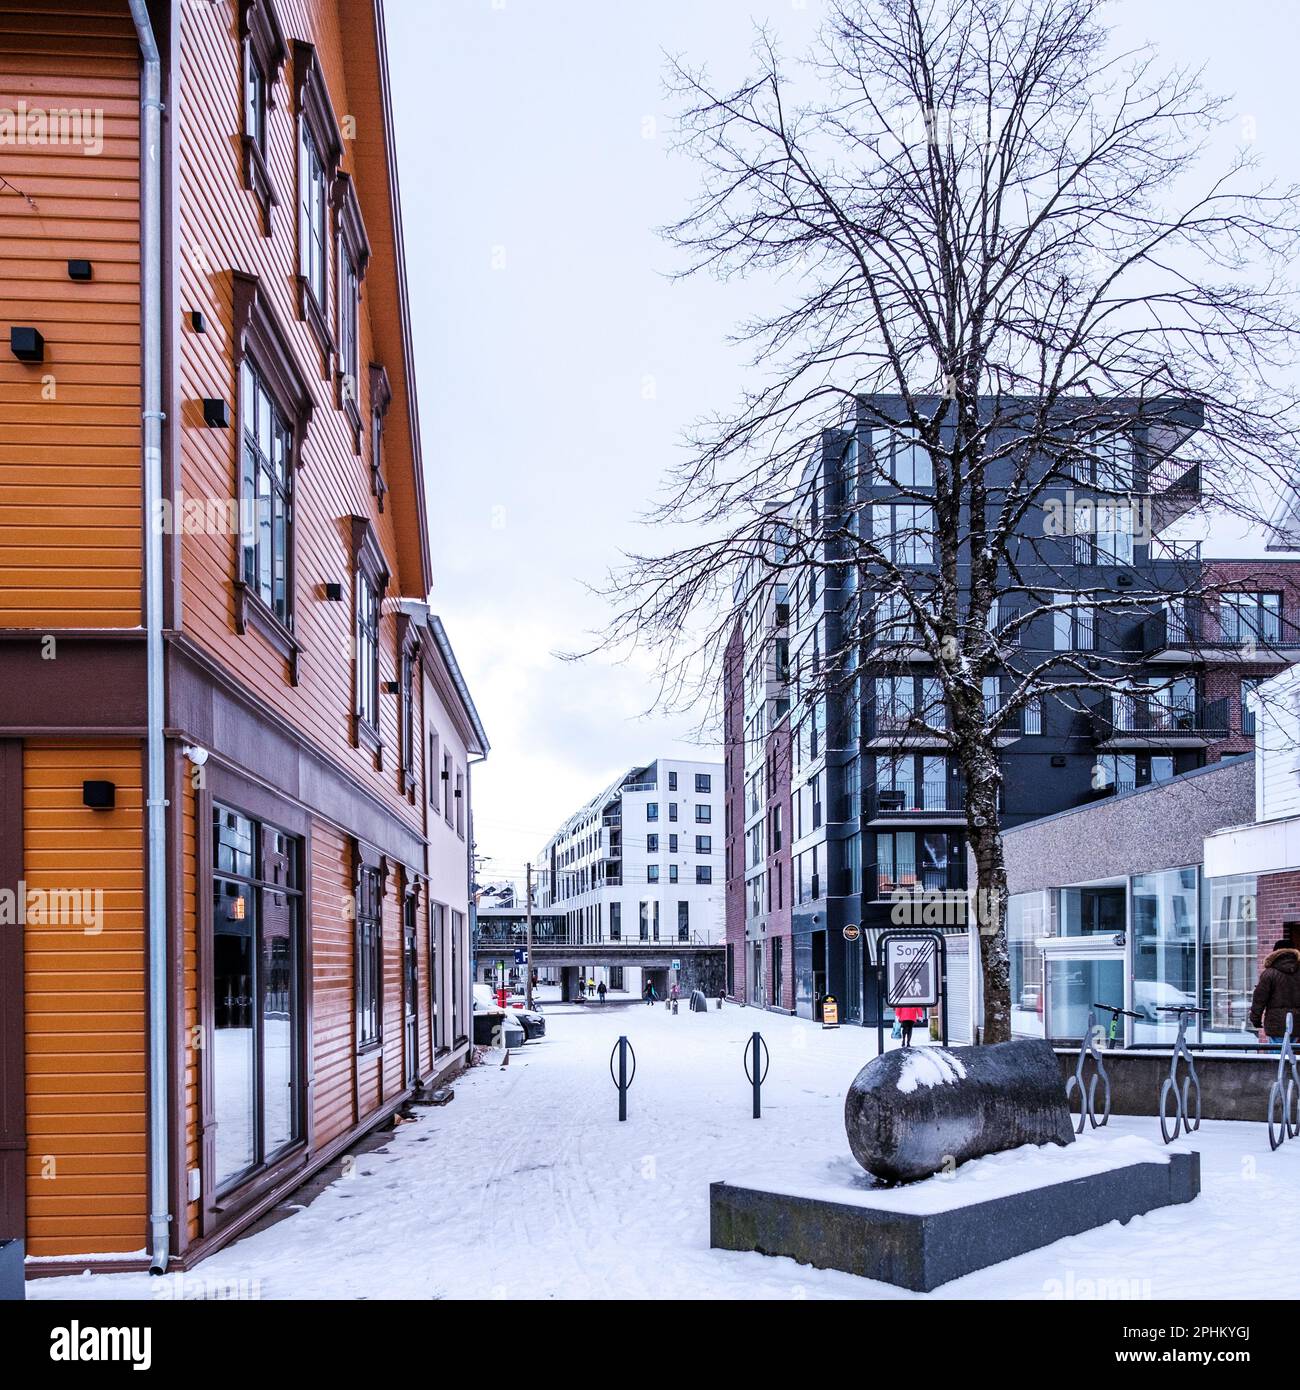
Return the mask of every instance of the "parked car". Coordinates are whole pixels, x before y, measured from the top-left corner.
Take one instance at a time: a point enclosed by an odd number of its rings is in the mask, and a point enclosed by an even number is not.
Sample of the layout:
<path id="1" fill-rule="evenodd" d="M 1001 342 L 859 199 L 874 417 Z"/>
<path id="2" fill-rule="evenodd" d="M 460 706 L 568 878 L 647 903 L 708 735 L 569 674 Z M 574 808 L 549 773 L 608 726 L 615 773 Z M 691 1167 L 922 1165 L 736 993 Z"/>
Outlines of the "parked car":
<path id="1" fill-rule="evenodd" d="M 473 1039 L 475 1045 L 487 1047 L 497 1046 L 504 1042 L 507 1048 L 522 1046 L 526 1039 L 526 1033 L 522 1023 L 509 1012 L 498 1005 L 492 990 L 488 985 L 474 984 L 472 988 Z M 517 1041 L 512 1041 L 512 1035 L 517 1035 Z"/>
<path id="2" fill-rule="evenodd" d="M 545 1036 L 546 1028 L 545 1020 L 541 1012 L 535 1009 L 530 1010 L 523 1006 L 508 1003 L 507 1010 L 510 1014 L 517 1018 L 525 1030 L 526 1040 L 530 1041 Z"/>

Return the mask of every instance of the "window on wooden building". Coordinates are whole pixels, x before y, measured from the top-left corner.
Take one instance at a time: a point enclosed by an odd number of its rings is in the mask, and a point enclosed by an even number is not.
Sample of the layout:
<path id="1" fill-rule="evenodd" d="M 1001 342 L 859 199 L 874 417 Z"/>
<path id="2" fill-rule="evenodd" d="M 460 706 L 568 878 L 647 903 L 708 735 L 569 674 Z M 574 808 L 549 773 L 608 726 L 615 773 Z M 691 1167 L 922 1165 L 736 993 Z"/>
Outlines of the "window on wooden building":
<path id="1" fill-rule="evenodd" d="M 419 644 L 416 627 L 407 614 L 400 614 L 398 619 L 399 691 L 401 706 L 399 713 L 399 744 L 401 789 L 409 798 L 414 796 L 418 780 L 417 775 L 415 673 L 419 652 Z"/>
<path id="2" fill-rule="evenodd" d="M 325 363 L 337 347 L 330 330 L 328 310 L 329 209 L 330 191 L 342 157 L 342 141 L 316 51 L 311 45 L 295 41 L 294 56 L 297 109 L 298 201 L 298 311 L 312 328 Z"/>
<path id="3" fill-rule="evenodd" d="M 361 1050 L 376 1046 L 382 1041 L 383 958 L 382 933 L 383 872 L 379 865 L 363 863 L 358 866 L 356 897 L 355 949 L 355 1025 L 357 1050 Z"/>
<path id="4" fill-rule="evenodd" d="M 370 398 L 371 414 L 370 437 L 370 473 L 371 491 L 377 502 L 378 511 L 383 514 L 387 487 L 384 470 L 384 436 L 386 416 L 391 402 L 391 388 L 386 370 L 382 365 L 370 363 Z"/>
<path id="5" fill-rule="evenodd" d="M 337 405 L 346 412 L 353 429 L 354 447 L 359 454 L 361 442 L 360 384 L 360 300 L 361 286 L 370 256 L 370 247 L 363 224 L 354 184 L 348 175 L 340 173 L 334 182 L 334 203 L 338 230 L 337 245 L 337 322 L 338 364 L 336 376 Z"/>
<path id="6" fill-rule="evenodd" d="M 209 1185 L 213 1193 L 267 1163 L 302 1137 L 302 1085 L 299 1062 L 303 1021 L 301 840 L 225 806 L 213 804 L 212 923 L 209 1011 L 213 1033 L 210 1046 L 215 1136 Z"/>
<path id="7" fill-rule="evenodd" d="M 292 522 L 292 433 L 259 370 L 245 358 L 241 378 L 242 431 L 241 530 L 244 582 L 286 627 L 291 618 L 289 603 L 290 537 Z"/>
<path id="8" fill-rule="evenodd" d="M 256 277 L 234 272 L 232 337 L 238 386 L 237 414 L 239 423 L 238 483 L 240 544 L 235 612 L 236 630 L 242 634 L 255 627 L 289 662 L 291 682 L 297 683 L 299 644 L 294 632 L 294 478 L 312 409 L 311 389 L 303 377 Z"/>
<path id="9" fill-rule="evenodd" d="M 267 158 L 269 112 L 274 106 L 274 92 L 287 52 L 282 30 L 272 0 L 242 0 L 240 7 L 240 27 L 243 103 L 243 125 L 241 140 L 244 186 L 253 192 L 259 204 L 263 236 L 271 233 L 271 210 L 278 202 Z"/>
<path id="10" fill-rule="evenodd" d="M 368 520 L 353 516 L 352 526 L 354 609 L 353 624 L 354 672 L 354 738 L 357 743 L 371 748 L 376 754 L 376 766 L 381 766 L 382 754 L 379 714 L 379 644 L 382 601 L 389 577 L 375 534 Z"/>

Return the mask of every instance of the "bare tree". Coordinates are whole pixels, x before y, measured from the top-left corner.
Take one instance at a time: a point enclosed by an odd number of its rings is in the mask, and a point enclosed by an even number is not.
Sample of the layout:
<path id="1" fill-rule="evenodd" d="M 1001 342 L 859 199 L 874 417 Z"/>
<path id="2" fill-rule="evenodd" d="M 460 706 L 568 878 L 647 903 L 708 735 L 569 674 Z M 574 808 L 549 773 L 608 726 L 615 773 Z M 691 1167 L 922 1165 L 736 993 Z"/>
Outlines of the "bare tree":
<path id="1" fill-rule="evenodd" d="M 964 775 L 966 827 L 981 903 L 986 1042 L 1011 1035 L 998 749 L 1008 727 L 1047 697 L 1099 719 L 1178 717 L 1177 683 L 1142 676 L 1142 654 L 1096 640 L 1104 625 L 1150 617 L 1177 623 L 1212 597 L 1196 553 L 1161 545 L 1156 533 L 1197 503 L 1264 524 L 1293 475 L 1298 420 L 1294 387 L 1285 385 L 1300 326 L 1285 267 L 1297 250 L 1297 191 L 1260 184 L 1244 151 L 1200 186 L 1207 142 L 1226 114 L 1195 72 L 1159 70 L 1151 51 L 1116 52 L 1088 0 L 841 0 L 805 60 L 788 66 L 765 31 L 757 34 L 754 79 L 728 90 L 678 60 L 671 71 L 681 110 L 680 148 L 700 166 L 702 193 L 669 235 L 690 259 L 685 274 L 764 279 L 782 305 L 742 325 L 757 383 L 732 411 L 699 423 L 655 520 L 692 527 L 690 544 L 634 557 L 611 578 L 607 649 L 633 644 L 656 654 L 666 703 L 694 701 L 713 679 L 739 611 L 730 586 L 747 570 L 747 598 L 819 568 L 860 588 L 837 652 L 791 663 L 796 701 L 857 676 L 856 648 L 869 641 L 873 671 L 903 648 L 920 648 L 930 663 L 935 705 L 904 710 L 907 733 L 949 751 Z M 842 503 L 831 518 L 807 507 L 808 464 L 832 448 L 850 450 Z M 1036 648 L 1023 638 L 1047 623 L 1085 624 L 1061 650 Z"/>

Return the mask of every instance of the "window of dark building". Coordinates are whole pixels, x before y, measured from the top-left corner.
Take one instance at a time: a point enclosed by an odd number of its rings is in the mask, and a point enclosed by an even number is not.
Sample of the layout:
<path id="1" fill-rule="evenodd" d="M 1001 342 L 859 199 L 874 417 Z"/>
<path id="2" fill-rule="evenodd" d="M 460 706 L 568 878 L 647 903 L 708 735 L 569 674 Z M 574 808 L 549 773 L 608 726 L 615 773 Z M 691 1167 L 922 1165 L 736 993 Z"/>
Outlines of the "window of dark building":
<path id="1" fill-rule="evenodd" d="M 301 840 L 223 805 L 213 805 L 212 889 L 213 899 L 211 987 L 213 1112 L 216 1120 L 211 1189 L 215 1192 L 273 1159 L 303 1136 L 303 1088 L 300 1063 L 303 1025 Z"/>

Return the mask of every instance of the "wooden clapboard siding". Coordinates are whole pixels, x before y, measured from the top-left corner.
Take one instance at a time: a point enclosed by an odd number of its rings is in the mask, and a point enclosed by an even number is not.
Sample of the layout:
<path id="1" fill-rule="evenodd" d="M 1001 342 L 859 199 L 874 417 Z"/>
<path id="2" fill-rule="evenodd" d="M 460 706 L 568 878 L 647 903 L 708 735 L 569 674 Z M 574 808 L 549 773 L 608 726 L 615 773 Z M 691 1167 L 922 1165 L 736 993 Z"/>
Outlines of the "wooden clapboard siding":
<path id="1" fill-rule="evenodd" d="M 238 536 L 227 534 L 185 534 L 182 543 L 183 630 L 263 699 L 414 825 L 420 824 L 420 808 L 398 794 L 398 698 L 381 693 L 382 771 L 369 751 L 352 746 L 351 563 L 350 516 L 370 518 L 393 572 L 393 593 L 424 598 L 422 575 L 399 570 L 392 494 L 382 515 L 370 491 L 368 429 L 358 457 L 348 417 L 336 407 L 334 384 L 324 375 L 318 346 L 296 309 L 296 133 L 292 57 L 281 70 L 269 123 L 268 162 L 280 200 L 272 216 L 273 235 L 263 236 L 256 197 L 243 187 L 239 156 L 240 100 L 237 17 L 234 5 L 185 6 L 182 15 L 182 101 L 179 172 L 181 300 L 207 315 L 208 332 L 181 331 L 178 352 L 182 409 L 182 486 L 186 497 L 228 501 L 238 495 L 238 431 L 204 427 L 199 406 L 203 397 L 220 396 L 235 406 L 236 384 L 230 336 L 233 268 L 258 276 L 314 390 L 315 406 L 296 479 L 296 635 L 302 646 L 299 686 L 290 685 L 287 660 L 257 631 L 235 632 L 233 584 L 238 574 Z M 278 1 L 278 10 L 287 35 L 315 43 L 340 121 L 349 111 L 335 7 Z M 362 419 L 370 417 L 368 364 L 376 355 L 367 310 L 370 280 L 363 285 L 360 355 Z M 381 633 L 380 683 L 397 679 L 396 616 L 385 613 Z M 343 582 L 347 602 L 325 602 L 321 586 L 328 581 Z M 330 261 L 330 321 L 334 321 L 337 288 L 334 261 Z M 375 242 L 375 258 L 392 257 L 391 249 Z"/>
<path id="2" fill-rule="evenodd" d="M 103 929 L 93 936 L 74 924 L 27 925 L 25 961 L 27 1084 L 28 1251 L 32 1256 L 131 1252 L 144 1245 L 146 1204 L 145 951 L 143 902 L 142 751 L 139 742 L 27 742 L 24 747 L 23 776 L 24 871 L 28 889 L 103 889 Z M 81 804 L 84 779 L 106 779 L 117 784 L 115 809 L 94 812 Z"/>
<path id="3" fill-rule="evenodd" d="M 321 1148 L 350 1128 L 356 1119 L 353 1102 L 354 1022 L 353 1011 L 353 923 L 346 906 L 351 894 L 351 853 L 345 838 L 332 826 L 318 819 L 312 823 L 311 873 L 311 923 L 313 1015 L 312 1058 L 315 1144 Z"/>
<path id="4" fill-rule="evenodd" d="M 102 112 L 102 151 L 84 154 L 78 146 L 0 143 L 0 174 L 24 195 L 0 188 L 0 323 L 36 326 L 46 339 L 45 363 L 26 365 L 0 350 L 0 621 L 0 627 L 123 627 L 141 623 L 142 503 L 140 468 L 138 48 L 129 12 L 121 0 L 75 0 L 75 4 L 0 2 L 0 106 L 8 110 L 74 108 Z M 92 261 L 94 278 L 87 283 L 72 282 L 65 267 L 69 257 Z"/>

